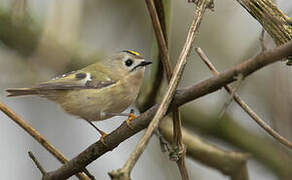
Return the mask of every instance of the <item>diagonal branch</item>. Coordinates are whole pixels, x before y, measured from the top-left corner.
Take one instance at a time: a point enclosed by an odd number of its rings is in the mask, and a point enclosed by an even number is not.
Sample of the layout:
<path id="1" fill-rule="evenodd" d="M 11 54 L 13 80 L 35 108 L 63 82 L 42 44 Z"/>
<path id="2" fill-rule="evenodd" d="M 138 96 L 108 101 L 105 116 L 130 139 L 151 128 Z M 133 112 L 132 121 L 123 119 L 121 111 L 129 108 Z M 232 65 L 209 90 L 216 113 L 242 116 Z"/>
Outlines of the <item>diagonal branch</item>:
<path id="1" fill-rule="evenodd" d="M 170 83 L 171 77 L 173 73 L 173 70 L 171 66 L 168 49 L 167 44 L 166 33 L 163 33 L 163 28 L 160 23 L 156 8 L 153 0 L 146 0 L 147 7 L 152 21 L 152 25 L 155 33 L 159 49 L 160 54 L 162 55 L 162 59 L 163 66 L 166 72 L 166 76 L 169 83 Z M 173 138 L 175 139 L 174 143 L 178 150 L 184 152 L 184 151 L 180 149 L 183 149 L 181 127 L 181 123 L 180 114 L 178 108 L 174 108 L 173 110 L 174 134 Z M 189 178 L 185 164 L 184 157 L 185 153 L 183 153 L 177 161 L 176 161 L 180 171 L 181 175 L 184 180 L 188 180 Z M 155 3 L 158 4 L 160 3 Z"/>
<path id="2" fill-rule="evenodd" d="M 290 41 L 291 39 L 292 41 L 292 28 L 291 19 L 280 10 L 276 5 L 275 1 L 273 0 L 235 0 L 243 7 L 261 24 L 263 28 L 271 37 L 275 43 L 276 45 L 280 45 Z M 288 56 L 286 64 L 288 65 L 292 65 L 292 61 L 290 56 L 289 58 Z"/>
<path id="3" fill-rule="evenodd" d="M 291 142 L 282 136 L 273 129 L 268 125 L 243 101 L 237 93 L 233 91 L 231 87 L 229 85 L 223 86 L 230 95 L 233 94 L 233 96 L 232 97 L 245 112 L 259 125 L 268 133 L 276 139 L 282 144 L 290 148 L 292 148 L 292 142 Z M 219 74 L 219 73 L 214 66 L 210 61 L 206 55 L 201 49 L 202 48 L 196 48 L 196 51 L 215 76 Z"/>
<path id="4" fill-rule="evenodd" d="M 262 68 L 268 65 L 276 62 L 288 56 L 292 55 L 292 41 L 276 48 L 269 50 L 249 59 L 242 63 L 216 76 L 209 78 L 194 85 L 190 87 L 179 90 L 177 90 L 173 100 L 170 106 L 180 106 L 205 95 L 214 92 L 218 90 L 224 86 L 236 80 L 235 78 L 237 74 L 241 74 L 245 76 L 245 77 Z M 146 128 L 150 121 L 153 117 L 158 108 L 158 104 L 156 104 L 143 113 L 141 115 L 131 122 L 131 129 L 125 122 L 118 128 L 107 136 L 104 141 L 108 146 L 104 146 L 103 142 L 99 141 L 91 145 L 82 152 L 80 154 L 58 169 L 54 171 L 48 172 L 44 178 L 44 180 L 57 179 L 64 179 L 68 178 L 77 173 L 82 171 L 82 169 L 95 160 L 104 154 L 118 146 L 122 142 L 128 138 L 132 136 L 143 129 Z"/>
<path id="5" fill-rule="evenodd" d="M 45 175 L 47 173 L 40 163 L 31 151 L 29 151 L 28 154 L 29 156 L 32 160 L 36 166 L 40 171 L 42 175 Z"/>
<path id="6" fill-rule="evenodd" d="M 177 92 L 175 100 L 176 100 L 175 104 L 182 105 L 195 99 L 201 97 L 205 95 L 213 92 L 219 89 L 225 85 L 235 81 L 238 74 L 242 74 L 245 77 L 262 68 L 270 64 L 283 59 L 289 56 L 292 52 L 291 46 L 292 42 L 291 41 L 287 43 L 278 47 L 265 52 L 247 60 L 240 64 L 228 70 L 221 73 L 217 76 L 204 80 L 199 83 L 188 88 L 185 88 Z"/>
<path id="7" fill-rule="evenodd" d="M 128 160 L 120 170 L 114 171 L 110 174 L 112 178 L 121 177 L 121 176 L 126 179 L 130 179 L 130 174 L 132 169 L 141 155 L 144 151 L 155 129 L 157 129 L 159 122 L 164 116 L 167 111 L 175 93 L 175 91 L 182 76 L 183 71 L 185 66 L 187 62 L 187 58 L 189 54 L 193 42 L 199 26 L 201 22 L 203 14 L 205 10 L 208 3 L 207 0 L 202 0 L 196 9 L 194 14 L 194 18 L 190 28 L 188 34 L 185 44 L 182 50 L 177 63 L 174 70 L 173 75 L 170 80 L 169 86 L 165 95 L 153 119 L 149 125 L 144 135 L 141 139 L 137 145 L 135 149 L 131 154 Z M 183 179 L 189 179 L 187 172 L 182 174 Z M 150 0 L 152 3 L 154 2 Z M 158 21 L 158 16 L 157 19 Z"/>
<path id="8" fill-rule="evenodd" d="M 4 113 L 11 119 L 27 132 L 29 134 L 38 142 L 49 152 L 55 157 L 62 163 L 64 164 L 68 161 L 64 155 L 60 152 L 43 136 L 38 132 L 30 125 L 8 107 L 4 104 L 0 102 L 0 110 Z M 89 177 L 82 173 L 78 174 L 77 175 L 80 180 L 86 180 L 90 179 Z"/>
<path id="9" fill-rule="evenodd" d="M 273 39 L 276 44 L 279 45 L 283 44 L 291 40 L 292 38 L 292 27 L 290 24 L 289 26 L 288 18 L 273 2 L 272 0 L 235 0 L 243 7 L 258 21 Z"/>

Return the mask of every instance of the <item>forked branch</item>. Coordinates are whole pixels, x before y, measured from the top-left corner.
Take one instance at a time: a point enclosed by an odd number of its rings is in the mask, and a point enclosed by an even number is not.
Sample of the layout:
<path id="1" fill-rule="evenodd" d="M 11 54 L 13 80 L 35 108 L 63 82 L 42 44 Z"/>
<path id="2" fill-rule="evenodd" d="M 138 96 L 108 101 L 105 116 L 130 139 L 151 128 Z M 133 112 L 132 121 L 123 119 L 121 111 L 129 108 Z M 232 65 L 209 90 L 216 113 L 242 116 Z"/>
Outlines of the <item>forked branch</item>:
<path id="1" fill-rule="evenodd" d="M 253 111 L 240 97 L 237 93 L 233 91 L 231 87 L 229 85 L 225 85 L 227 86 L 224 86 L 225 90 L 230 94 L 235 101 L 255 122 L 259 125 L 268 133 L 272 136 L 282 144 L 292 149 L 292 142 L 291 142 L 282 136 L 273 129 Z M 196 51 L 204 62 L 216 77 L 219 73 L 203 51 L 202 52 L 201 48 L 196 48 Z"/>

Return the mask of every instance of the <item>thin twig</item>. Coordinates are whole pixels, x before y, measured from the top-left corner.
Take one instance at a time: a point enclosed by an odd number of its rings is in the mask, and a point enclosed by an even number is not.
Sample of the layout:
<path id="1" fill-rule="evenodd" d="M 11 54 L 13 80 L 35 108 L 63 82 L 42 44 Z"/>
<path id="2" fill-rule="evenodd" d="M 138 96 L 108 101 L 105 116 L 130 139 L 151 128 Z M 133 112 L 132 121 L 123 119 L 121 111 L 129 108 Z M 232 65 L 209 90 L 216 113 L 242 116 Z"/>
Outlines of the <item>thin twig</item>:
<path id="1" fill-rule="evenodd" d="M 167 45 L 161 26 L 158 15 L 157 14 L 153 0 L 145 0 L 152 22 L 152 23 L 157 40 L 158 44 L 159 50 L 162 56 L 162 60 L 163 66 L 165 70 L 167 76 L 168 82 L 171 78 L 172 74 L 172 67 L 171 67 L 169 55 Z"/>
<path id="2" fill-rule="evenodd" d="M 279 141 L 282 144 L 290 148 L 292 148 L 292 142 L 288 140 L 282 136 L 274 130 L 268 125 L 251 109 L 240 97 L 237 93 L 234 93 L 234 97 L 233 95 L 234 100 L 238 103 L 249 116 L 269 134 Z M 219 74 L 219 73 L 214 66 L 210 61 L 203 51 L 202 52 L 201 48 L 196 48 L 196 52 L 198 53 L 201 58 L 207 65 L 211 70 L 215 76 Z M 232 88 L 228 85 L 224 86 L 224 87 L 229 94 L 233 94 L 233 92 Z"/>
<path id="3" fill-rule="evenodd" d="M 248 154 L 239 152 L 227 151 L 213 145 L 209 144 L 194 134 L 183 128 L 182 129 L 183 137 L 183 141 L 187 148 L 187 153 L 188 157 L 200 162 L 205 165 L 212 168 L 216 169 L 225 175 L 231 176 L 235 174 L 239 174 L 244 166 L 246 166 L 247 160 L 249 156 Z M 173 132 L 172 131 L 172 125 L 171 120 L 167 118 L 164 118 L 159 126 L 164 136 L 168 141 L 172 141 Z M 242 173 L 242 180 L 248 180 L 248 174 L 246 170 L 246 173 Z"/>
<path id="4" fill-rule="evenodd" d="M 220 112 L 218 118 L 219 116 L 219 119 L 223 117 L 223 116 L 227 110 L 228 108 L 231 104 L 234 98 L 234 94 L 237 93 L 238 90 L 241 84 L 243 79 L 243 75 L 241 74 L 240 74 L 235 78 L 237 79 L 237 83 L 233 90 L 232 91 L 232 95 L 231 93 L 230 97 L 224 104 L 221 111 Z"/>
<path id="5" fill-rule="evenodd" d="M 181 116 L 178 107 L 175 107 L 173 113 L 173 149 L 177 151 L 175 152 L 177 156 L 176 161 L 178 167 L 183 180 L 188 180 L 189 178 L 185 162 L 186 151 L 185 147 L 183 143 L 182 136 L 182 129 Z"/>
<path id="6" fill-rule="evenodd" d="M 160 131 L 160 128 L 159 128 L 154 131 L 155 135 L 159 138 L 159 142 L 160 144 L 161 150 L 164 154 L 164 152 L 169 152 L 170 150 L 169 144 L 168 143 L 162 135 Z"/>
<path id="7" fill-rule="evenodd" d="M 137 104 L 140 111 L 140 112 L 144 112 L 145 111 L 156 103 L 156 99 L 159 94 L 160 88 L 162 84 L 163 80 L 164 73 L 163 70 L 163 65 L 162 61 L 163 61 L 162 51 L 158 49 L 158 42 L 155 36 L 152 41 L 152 52 L 155 54 L 151 56 L 155 57 L 152 59 L 158 59 L 158 63 L 152 65 L 151 70 L 153 78 L 151 78 L 151 81 L 148 81 L 150 85 L 143 92 L 142 96 L 140 96 L 137 100 Z M 164 37 L 165 43 L 168 49 L 168 44 L 167 29 L 168 27 L 167 22 L 169 22 L 170 4 L 172 3 L 169 1 L 154 0 L 154 5 L 155 3 L 156 10 Z"/>
<path id="8" fill-rule="evenodd" d="M 292 42 L 290 42 L 270 50 L 268 50 L 237 65 L 216 76 L 209 78 L 187 88 L 177 90 L 173 100 L 171 106 L 180 106 L 201 97 L 214 92 L 220 89 L 226 85 L 234 81 L 237 74 L 240 73 L 246 77 L 262 68 L 278 61 L 288 56 L 292 55 Z M 83 170 L 83 168 L 104 154 L 112 150 L 125 140 L 147 127 L 150 121 L 153 117 L 158 108 L 158 104 L 156 104 L 143 113 L 131 122 L 131 129 L 125 122 L 123 124 L 104 138 L 104 143 L 100 141 L 95 142 L 78 155 L 72 159 L 66 164 L 55 170 L 47 173 L 43 180 L 64 179 L 68 178 L 77 173 Z M 108 146 L 103 146 L 105 142 Z"/>
<path id="9" fill-rule="evenodd" d="M 11 119 L 27 132 L 29 134 L 38 142 L 55 157 L 63 164 L 64 164 L 68 161 L 64 155 L 60 152 L 43 136 L 30 125 L 18 115 L 14 112 L 11 109 L 1 102 L 0 103 L 0 110 L 4 113 Z M 80 179 L 85 180 L 89 180 L 89 179 L 86 175 L 82 173 L 78 173 L 77 176 Z"/>
<path id="10" fill-rule="evenodd" d="M 267 50 L 264 40 L 265 35 L 265 31 L 263 27 L 260 35 L 259 38 L 261 49 L 262 52 Z"/>
<path id="11" fill-rule="evenodd" d="M 29 156 L 40 171 L 42 174 L 43 175 L 45 175 L 47 173 L 43 167 L 41 165 L 37 159 L 30 150 L 28 153 Z"/>
<path id="12" fill-rule="evenodd" d="M 148 127 L 144 135 L 136 146 L 135 150 L 131 153 L 130 157 L 121 169 L 111 172 L 111 177 L 120 177 L 121 175 L 130 178 L 130 174 L 132 169 L 141 155 L 145 149 L 152 135 L 154 130 L 157 129 L 160 119 L 162 119 L 165 114 L 166 113 L 171 102 L 178 84 L 182 76 L 183 71 L 186 64 L 187 60 L 192 44 L 197 33 L 198 28 L 202 19 L 202 16 L 205 10 L 207 4 L 207 0 L 202 0 L 202 2 L 196 9 L 194 15 L 194 19 L 189 30 L 187 38 L 184 46 L 182 50 L 178 61 L 175 67 L 173 75 L 170 81 L 169 86 L 165 95 L 164 96 L 162 101 L 154 117 Z M 183 173 L 183 178 L 188 179 L 188 175 Z"/>
<path id="13" fill-rule="evenodd" d="M 149 3 L 145 1 L 148 8 L 148 11 L 150 15 L 152 22 L 152 24 L 157 23 L 160 23 L 157 25 L 158 29 L 154 27 L 157 27 L 153 25 L 152 25 L 153 27 L 155 36 L 161 35 L 158 31 L 162 31 L 163 35 L 162 39 L 166 42 L 161 45 L 162 47 L 165 43 L 166 47 L 168 50 L 168 33 L 167 31 L 170 11 L 170 2 L 158 0 L 154 0 L 154 6 Z M 171 74 L 167 74 L 167 79 L 171 77 L 172 72 L 172 68 L 170 60 L 165 59 L 164 60 L 162 55 L 163 53 L 161 47 L 159 50 L 158 45 L 158 43 L 162 43 L 157 41 L 158 38 L 154 37 L 153 40 L 153 46 L 155 47 L 154 52 L 158 52 L 158 61 L 155 74 L 154 75 L 153 81 L 153 85 L 150 90 L 150 92 L 148 96 L 144 96 L 145 101 L 144 104 L 148 105 L 147 109 L 146 110 L 152 106 L 156 103 L 156 99 L 159 94 L 161 85 L 163 81 L 164 69 L 162 61 L 167 61 L 163 64 L 168 64 L 169 68 L 170 68 Z M 161 134 L 159 129 L 160 128 L 156 129 L 154 133 L 158 137 L 160 145 L 162 152 L 169 152 L 170 147 L 167 142 Z M 156 18 L 156 17 L 158 17 L 158 22 Z M 151 69 L 152 71 L 153 69 L 153 65 Z M 151 14 L 154 12 L 156 14 Z M 167 54 L 169 55 L 168 51 Z"/>
<path id="14" fill-rule="evenodd" d="M 188 180 L 189 176 L 187 170 L 185 161 L 186 149 L 183 143 L 182 132 L 182 126 L 180 112 L 179 113 L 178 107 L 174 107 L 173 116 L 173 135 L 174 149 L 177 149 L 177 152 L 174 154 L 177 154 L 178 158 L 176 162 L 178 166 L 183 180 Z M 188 36 L 189 37 L 191 31 L 191 33 L 193 33 L 192 41 L 189 46 L 189 50 L 186 51 L 187 56 L 186 59 L 188 57 L 191 51 L 190 51 L 192 47 L 192 43 L 194 40 L 198 30 L 204 13 L 207 7 L 211 7 L 210 4 L 213 4 L 213 1 L 207 1 L 201 0 L 203 1 L 197 1 L 197 6 L 195 9 L 194 17 L 193 24 L 194 22 L 193 30 L 190 29 Z M 188 38 L 187 38 L 186 42 L 187 42 Z"/>
<path id="15" fill-rule="evenodd" d="M 154 3 L 153 0 L 147 0 L 144 2 L 146 2 L 150 16 L 151 16 L 152 23 L 156 37 L 158 43 L 159 51 L 163 58 L 161 59 L 163 63 L 164 68 L 166 72 L 167 79 L 169 83 L 173 72 L 169 58 L 169 54 L 167 44 L 166 33 L 162 33 L 165 31 L 165 26 L 163 32 L 163 28 L 160 23 L 158 14 Z M 180 114 L 178 108 L 173 108 L 174 133 L 174 137 L 173 138 L 175 139 L 174 144 L 175 149 L 178 149 L 180 152 L 183 148 L 181 130 L 181 123 Z M 186 154 L 181 154 L 181 155 L 177 161 L 176 161 L 182 177 L 184 180 L 188 180 L 189 179 L 186 167 L 184 161 L 184 155 Z"/>

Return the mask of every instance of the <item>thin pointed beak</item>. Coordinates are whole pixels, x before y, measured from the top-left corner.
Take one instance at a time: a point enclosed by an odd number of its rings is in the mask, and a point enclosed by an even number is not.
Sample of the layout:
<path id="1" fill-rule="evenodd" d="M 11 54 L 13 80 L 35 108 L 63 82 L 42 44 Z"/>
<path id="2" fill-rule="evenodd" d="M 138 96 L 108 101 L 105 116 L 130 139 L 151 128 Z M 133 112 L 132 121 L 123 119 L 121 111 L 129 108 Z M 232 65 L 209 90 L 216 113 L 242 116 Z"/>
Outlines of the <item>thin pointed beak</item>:
<path id="1" fill-rule="evenodd" d="M 131 71 L 134 71 L 136 68 L 141 67 L 142 67 L 152 64 L 152 62 L 148 60 L 145 60 L 143 61 L 139 64 L 134 67 Z"/>
<path id="2" fill-rule="evenodd" d="M 142 61 L 139 65 L 140 66 L 146 66 L 152 64 L 152 62 L 148 60 L 146 60 Z"/>

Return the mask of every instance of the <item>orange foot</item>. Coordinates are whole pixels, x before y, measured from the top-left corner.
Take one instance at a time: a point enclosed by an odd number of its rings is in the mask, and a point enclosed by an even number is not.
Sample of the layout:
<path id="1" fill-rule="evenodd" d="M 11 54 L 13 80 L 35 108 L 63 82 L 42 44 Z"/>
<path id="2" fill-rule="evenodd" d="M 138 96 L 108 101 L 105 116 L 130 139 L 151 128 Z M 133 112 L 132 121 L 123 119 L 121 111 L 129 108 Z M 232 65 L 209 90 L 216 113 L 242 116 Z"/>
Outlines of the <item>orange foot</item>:
<path id="1" fill-rule="evenodd" d="M 106 133 L 98 128 L 90 121 L 86 119 L 85 119 L 88 123 L 98 131 L 101 136 L 100 141 L 106 146 L 107 146 L 104 140 L 104 138 L 108 135 Z"/>
<path id="2" fill-rule="evenodd" d="M 134 115 L 134 111 L 132 108 L 131 111 L 129 115 L 128 114 L 128 119 L 126 121 L 127 125 L 132 129 L 134 128 L 131 126 L 131 121 L 135 119 L 136 117 L 135 113 Z"/>
<path id="3" fill-rule="evenodd" d="M 107 135 L 106 133 L 100 130 L 99 131 L 100 135 L 101 133 L 100 141 L 106 146 L 108 145 L 104 142 L 106 141 L 104 140 Z"/>

